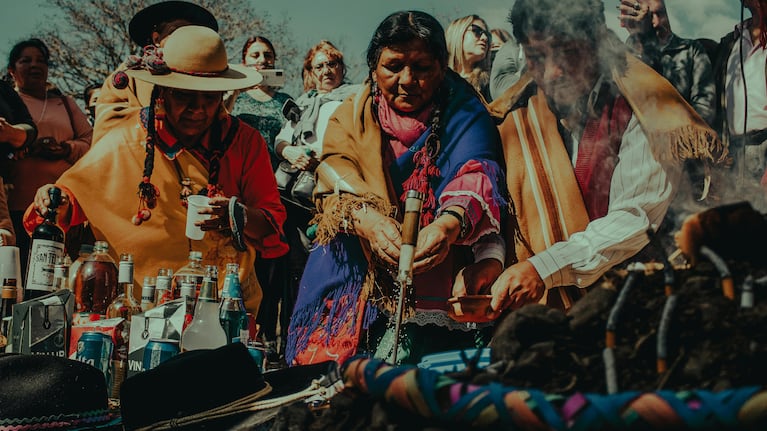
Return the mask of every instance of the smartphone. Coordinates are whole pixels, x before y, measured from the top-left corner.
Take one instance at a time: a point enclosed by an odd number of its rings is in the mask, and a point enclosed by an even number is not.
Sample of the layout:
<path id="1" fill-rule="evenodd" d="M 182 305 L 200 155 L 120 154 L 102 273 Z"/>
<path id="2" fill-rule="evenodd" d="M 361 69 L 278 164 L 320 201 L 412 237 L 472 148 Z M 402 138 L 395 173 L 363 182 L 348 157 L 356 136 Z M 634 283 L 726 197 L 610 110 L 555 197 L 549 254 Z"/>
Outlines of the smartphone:
<path id="1" fill-rule="evenodd" d="M 285 86 L 286 78 L 284 74 L 284 70 L 280 69 L 263 69 L 258 71 L 262 75 L 263 81 L 259 84 L 274 87 L 281 87 Z"/>

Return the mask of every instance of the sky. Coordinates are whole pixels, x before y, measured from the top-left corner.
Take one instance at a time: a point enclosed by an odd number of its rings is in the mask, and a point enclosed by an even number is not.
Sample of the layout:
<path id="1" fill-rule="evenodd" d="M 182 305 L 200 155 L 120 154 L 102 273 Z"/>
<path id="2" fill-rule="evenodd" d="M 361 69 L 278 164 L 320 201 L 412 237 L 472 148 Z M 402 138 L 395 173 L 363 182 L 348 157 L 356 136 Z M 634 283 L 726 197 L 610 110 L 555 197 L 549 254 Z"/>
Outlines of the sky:
<path id="1" fill-rule="evenodd" d="M 430 13 L 440 20 L 446 28 L 449 20 L 471 14 L 477 14 L 486 20 L 491 28 L 512 29 L 506 20 L 514 0 L 386 0 L 382 1 L 364 0 L 252 0 L 257 7 L 268 11 L 273 18 L 290 16 L 289 28 L 276 30 L 274 35 L 265 35 L 276 40 L 279 32 L 290 31 L 302 52 L 323 38 L 339 44 L 351 64 L 363 64 L 364 52 L 375 28 L 387 15 L 398 10 L 417 9 Z M 740 14 L 740 0 L 666 0 L 672 30 L 681 37 L 696 38 L 704 37 L 718 40 L 738 22 Z M 0 0 L 0 4 L 6 5 L 0 17 L 0 60 L 5 66 L 8 53 L 13 44 L 24 38 L 34 36 L 35 29 L 46 24 L 43 18 L 48 12 L 46 0 Z M 607 23 L 623 39 L 628 33 L 618 25 L 616 6 L 619 0 L 605 0 L 605 11 Z M 364 71 L 353 71 L 353 77 L 358 77 Z"/>

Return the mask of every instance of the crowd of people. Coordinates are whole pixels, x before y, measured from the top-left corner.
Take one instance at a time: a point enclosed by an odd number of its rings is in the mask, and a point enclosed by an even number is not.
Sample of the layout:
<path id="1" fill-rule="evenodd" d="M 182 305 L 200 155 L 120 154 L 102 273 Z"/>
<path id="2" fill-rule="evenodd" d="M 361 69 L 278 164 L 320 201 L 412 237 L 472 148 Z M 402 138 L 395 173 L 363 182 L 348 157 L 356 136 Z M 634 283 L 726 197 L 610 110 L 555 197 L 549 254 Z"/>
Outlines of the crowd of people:
<path id="1" fill-rule="evenodd" d="M 141 52 L 129 58 L 99 84 L 83 89 L 87 114 L 47 81 L 51 54 L 42 40 L 28 39 L 13 46 L 8 61 L 9 82 L 0 82 L 0 139 L 4 153 L 0 194 L 0 237 L 3 245 L 19 245 L 23 262 L 28 252 L 30 231 L 47 211 L 49 188 L 56 184 L 64 193 L 58 221 L 65 231 L 86 225 L 95 238 L 108 241 L 114 250 L 134 250 L 136 274 L 148 275 L 153 268 L 182 266 L 191 248 L 202 251 L 207 263 L 239 262 L 246 307 L 257 316 L 271 366 L 307 364 L 329 359 L 341 361 L 361 352 L 391 361 L 414 363 L 428 353 L 467 347 L 485 347 L 492 338 L 493 322 L 510 310 L 538 302 L 567 311 L 603 273 L 642 251 L 651 242 L 647 232 L 675 225 L 681 215 L 736 197 L 747 199 L 760 211 L 767 211 L 767 0 L 742 0 L 752 15 L 719 41 L 684 39 L 672 32 L 664 0 L 620 0 L 619 20 L 630 36 L 624 41 L 606 26 L 603 0 L 515 0 L 509 15 L 511 32 L 491 28 L 476 14 L 454 19 L 446 28 L 429 14 L 417 11 L 396 11 L 381 21 L 368 45 L 364 82 L 349 82 L 343 53 L 330 41 L 321 40 L 307 51 L 300 72 L 304 92 L 294 98 L 268 79 L 280 59 L 268 35 L 252 35 L 242 47 L 240 64 L 229 64 L 216 17 L 194 3 L 171 1 L 152 4 L 132 17 L 128 31 Z M 403 310 L 397 307 L 406 197 L 411 190 L 423 198 L 412 259 L 412 288 Z M 212 198 L 203 241 L 189 241 L 184 235 L 187 195 L 203 194 Z M 470 325 L 450 318 L 449 298 L 488 294 L 490 310 Z M 391 324 L 402 311 L 402 328 Z"/>

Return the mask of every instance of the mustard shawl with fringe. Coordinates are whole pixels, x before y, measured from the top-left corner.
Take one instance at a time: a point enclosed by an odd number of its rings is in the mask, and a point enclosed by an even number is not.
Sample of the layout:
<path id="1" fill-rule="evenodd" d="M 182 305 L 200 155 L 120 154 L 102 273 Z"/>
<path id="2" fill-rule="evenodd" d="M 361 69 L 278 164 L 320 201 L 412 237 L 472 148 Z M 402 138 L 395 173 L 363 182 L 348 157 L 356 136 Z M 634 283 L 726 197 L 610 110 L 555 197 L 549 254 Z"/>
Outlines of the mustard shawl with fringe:
<path id="1" fill-rule="evenodd" d="M 229 261 L 239 263 L 243 294 L 247 310 L 257 314 L 263 292 L 253 271 L 256 253 L 251 243 L 245 253 L 237 252 L 231 245 L 231 238 L 208 232 L 202 241 L 191 241 L 185 237 L 186 210 L 179 202 L 179 180 L 173 163 L 156 151 L 152 181 L 160 190 L 157 207 L 152 210 L 151 218 L 139 226 L 132 225 L 131 218 L 139 206 L 136 187 L 143 174 L 146 132 L 137 124 L 133 127 L 118 128 L 109 133 L 76 164 L 61 176 L 58 182 L 71 190 L 88 218 L 97 239 L 108 241 L 113 259 L 121 253 L 132 253 L 134 258 L 134 295 L 139 295 L 144 276 L 156 276 L 158 268 L 170 268 L 175 271 L 187 263 L 190 249 L 203 252 L 203 264 L 216 264 L 221 272 Z M 177 158 L 186 176 L 190 177 L 194 184 L 205 185 L 208 180 L 208 172 L 201 162 L 185 150 Z M 223 190 L 227 196 L 242 194 L 232 190 Z M 243 134 L 242 126 L 235 139 Z"/>
<path id="2" fill-rule="evenodd" d="M 571 161 L 557 128 L 557 120 L 549 108 L 544 94 L 540 89 L 528 99 L 527 106 L 511 109 L 530 91 L 528 87 L 534 83 L 529 72 L 488 107 L 491 114 L 503 120 L 499 127 L 503 143 L 508 189 L 517 210 L 518 235 L 507 234 L 507 242 L 514 242 L 517 258 L 521 261 L 557 242 L 566 240 L 574 233 L 583 231 L 590 222 L 576 181 Z M 611 77 L 628 102 L 648 140 L 653 154 L 660 163 L 679 163 L 686 159 L 699 159 L 709 163 L 721 163 L 728 153 L 715 133 L 677 92 L 670 83 L 651 68 L 627 53 L 627 66 L 623 74 L 614 69 Z M 508 260 L 514 257 L 514 253 L 507 253 L 507 264 L 515 263 Z"/>
<path id="3" fill-rule="evenodd" d="M 372 114 L 370 87 L 366 86 L 351 98 L 352 103 L 342 103 L 331 116 L 324 138 L 322 162 L 317 169 L 317 185 L 314 192 L 319 213 L 315 221 L 318 222 L 317 241 L 322 244 L 327 244 L 337 234 L 340 227 L 350 222 L 352 211 L 364 205 L 371 205 L 384 215 L 390 215 L 392 209 L 397 207 L 398 197 L 394 195 L 393 188 L 389 186 L 390 178 L 384 167 L 382 148 L 382 133 Z M 353 125 L 341 125 L 352 118 Z M 368 251 L 367 241 L 362 241 L 364 250 Z M 354 141 L 354 145 L 347 144 Z"/>

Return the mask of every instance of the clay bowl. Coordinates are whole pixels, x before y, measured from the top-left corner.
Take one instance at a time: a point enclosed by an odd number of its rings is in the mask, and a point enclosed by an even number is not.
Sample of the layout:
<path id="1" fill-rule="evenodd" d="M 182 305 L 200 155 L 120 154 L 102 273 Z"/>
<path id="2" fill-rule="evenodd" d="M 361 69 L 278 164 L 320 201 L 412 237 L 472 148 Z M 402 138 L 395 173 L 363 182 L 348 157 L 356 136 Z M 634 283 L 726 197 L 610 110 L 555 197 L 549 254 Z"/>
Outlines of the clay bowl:
<path id="1" fill-rule="evenodd" d="M 468 296 L 454 297 L 448 299 L 449 308 L 448 313 L 449 317 L 458 322 L 475 322 L 480 323 L 494 320 L 487 315 L 491 312 L 490 304 L 492 297 L 491 295 L 466 295 Z"/>

